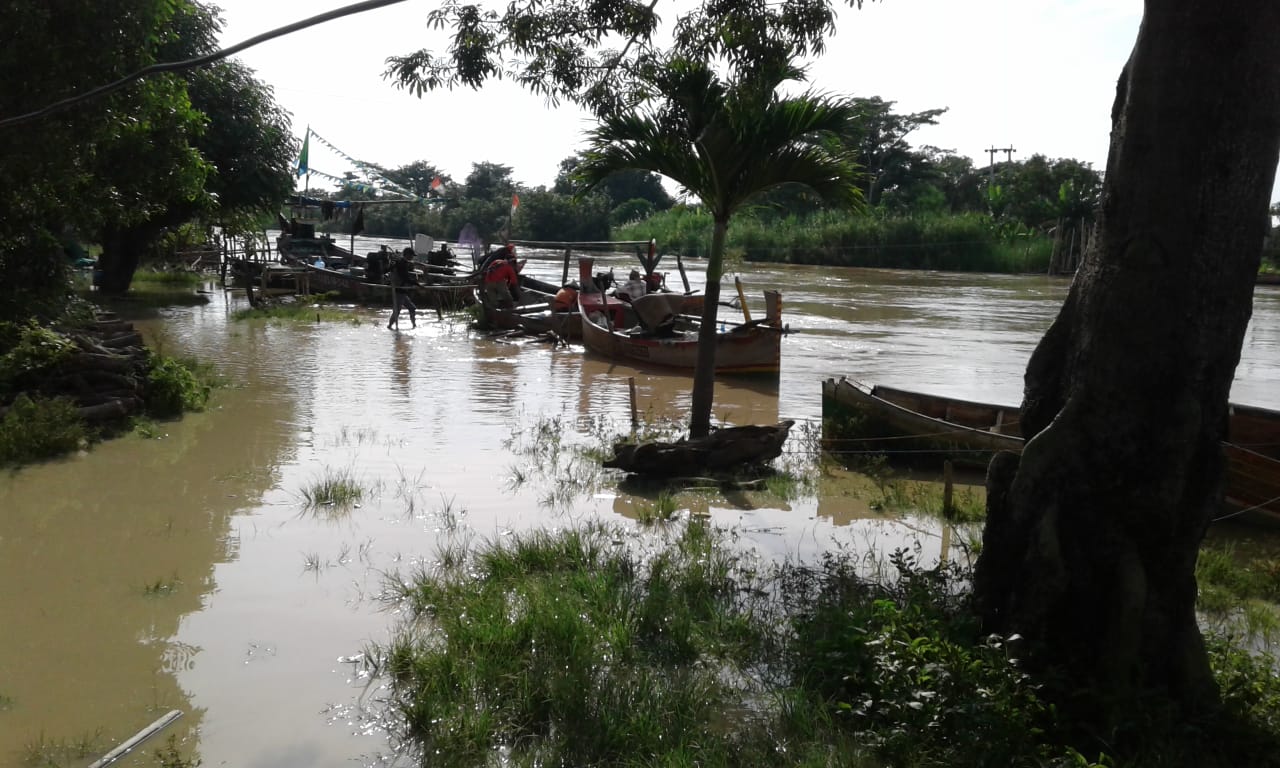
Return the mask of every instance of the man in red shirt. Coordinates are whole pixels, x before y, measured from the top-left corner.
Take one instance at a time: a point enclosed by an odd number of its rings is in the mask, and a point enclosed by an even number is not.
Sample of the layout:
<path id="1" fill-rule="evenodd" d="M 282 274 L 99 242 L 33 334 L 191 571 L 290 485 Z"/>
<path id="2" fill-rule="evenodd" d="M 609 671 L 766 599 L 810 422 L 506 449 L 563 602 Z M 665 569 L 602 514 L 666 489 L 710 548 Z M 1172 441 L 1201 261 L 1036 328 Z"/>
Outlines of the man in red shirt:
<path id="1" fill-rule="evenodd" d="M 499 258 L 491 262 L 486 268 L 483 274 L 483 284 L 482 288 L 485 300 L 492 306 L 507 308 L 512 308 L 519 294 L 519 278 L 512 260 L 508 258 Z"/>

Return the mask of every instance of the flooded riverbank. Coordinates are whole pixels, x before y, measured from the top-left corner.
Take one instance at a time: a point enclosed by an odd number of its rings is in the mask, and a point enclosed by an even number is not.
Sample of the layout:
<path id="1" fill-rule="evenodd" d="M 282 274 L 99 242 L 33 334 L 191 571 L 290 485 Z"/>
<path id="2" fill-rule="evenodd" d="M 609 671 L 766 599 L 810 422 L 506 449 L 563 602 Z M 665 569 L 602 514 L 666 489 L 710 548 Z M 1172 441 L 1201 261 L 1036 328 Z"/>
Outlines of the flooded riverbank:
<path id="1" fill-rule="evenodd" d="M 393 621 L 378 599 L 387 573 L 430 566 L 439 547 L 458 537 L 498 538 L 517 530 L 599 519 L 632 529 L 637 510 L 654 499 L 622 490 L 608 476 L 593 487 L 567 450 L 554 466 L 530 448 L 546 443 L 548 426 L 568 446 L 628 428 L 630 379 L 635 378 L 640 411 L 653 420 L 684 417 L 691 378 L 619 366 L 571 348 L 485 337 L 470 329 L 467 316 L 430 317 L 412 331 L 386 331 L 386 312 L 353 311 L 351 321 L 298 324 L 231 320 L 244 297 L 210 286 L 212 303 L 138 320 L 155 348 L 213 363 L 228 381 L 207 412 L 162 425 L 158 439 L 132 435 L 77 457 L 0 476 L 0 615 L 12 618 L 0 640 L 0 766 L 19 766 L 42 754 L 62 765 L 84 765 L 172 708 L 185 714 L 158 739 L 117 765 L 149 765 L 151 751 L 172 733 L 207 765 L 317 766 L 376 763 L 391 751 L 376 718 L 378 697 L 354 664 L 369 642 L 383 640 Z M 1027 357 L 1066 293 L 1066 281 L 1039 277 L 979 276 L 751 266 L 743 278 L 754 303 L 761 287 L 781 287 L 792 333 L 783 343 L 783 371 L 776 381 L 725 380 L 717 384 L 715 418 L 729 423 L 769 423 L 786 417 L 811 426 L 821 417 L 821 379 L 841 375 L 975 399 L 1018 402 Z M 793 498 L 715 493 L 681 495 L 681 507 L 737 529 L 763 556 L 804 558 L 834 546 L 882 549 L 919 542 L 927 557 L 937 557 L 943 531 L 925 518 L 900 519 L 872 508 L 869 496 L 835 477 Z M 1280 408 L 1280 291 L 1260 289 L 1233 400 Z M 355 505 L 307 505 L 304 490 L 335 472 L 350 475 L 365 493 Z M 794 439 L 784 460 L 807 461 L 813 446 Z M 549 255 L 529 267 L 558 279 L 561 265 Z"/>

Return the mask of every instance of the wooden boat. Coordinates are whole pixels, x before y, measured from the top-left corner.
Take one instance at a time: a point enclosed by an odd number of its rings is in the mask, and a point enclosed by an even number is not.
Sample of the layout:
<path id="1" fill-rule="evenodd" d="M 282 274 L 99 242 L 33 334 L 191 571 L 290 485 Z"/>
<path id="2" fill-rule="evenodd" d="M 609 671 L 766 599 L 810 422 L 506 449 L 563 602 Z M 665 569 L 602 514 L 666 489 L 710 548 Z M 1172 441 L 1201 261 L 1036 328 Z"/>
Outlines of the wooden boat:
<path id="1" fill-rule="evenodd" d="M 482 278 L 477 276 L 474 285 L 475 298 L 480 308 L 479 327 L 486 330 L 519 330 L 532 335 L 541 335 L 549 332 L 567 340 L 577 340 L 581 338 L 581 321 L 576 306 L 572 312 L 552 311 L 552 302 L 559 287 L 545 281 L 526 275 L 522 270 L 519 274 L 520 298 L 515 306 L 507 308 L 494 306 L 484 301 Z"/>
<path id="2" fill-rule="evenodd" d="M 935 463 L 940 455 L 958 464 L 984 468 L 996 451 L 1005 450 L 1020 452 L 1023 442 L 1019 427 L 1019 409 L 1015 407 L 980 403 L 863 384 L 843 379 L 823 382 L 823 423 L 842 436 L 829 438 L 829 449 L 838 454 L 843 448 L 856 453 L 868 452 L 919 458 Z M 849 442 L 846 446 L 840 443 L 841 437 Z"/>
<path id="3" fill-rule="evenodd" d="M 281 262 L 287 264 L 314 264 L 318 258 L 332 265 L 340 264 L 347 265 L 357 258 L 352 252 L 338 245 L 334 239 L 326 235 L 316 235 L 313 224 L 300 222 L 295 225 L 295 233 L 283 233 L 276 238 L 276 248 Z"/>
<path id="4" fill-rule="evenodd" d="M 681 312 L 685 298 L 682 294 L 649 294 L 629 303 L 600 291 L 592 274 L 593 259 L 582 256 L 579 260 L 579 310 L 581 314 L 583 344 L 591 351 L 620 361 L 692 371 L 696 366 L 700 317 Z M 723 323 L 725 329 L 716 334 L 716 374 L 776 374 L 780 371 L 781 339 L 785 331 L 781 321 L 781 300 L 778 291 L 765 291 L 767 313 L 765 319 L 744 323 Z"/>
<path id="5" fill-rule="evenodd" d="M 836 453 L 882 452 L 893 455 L 923 458 L 936 463 L 940 457 L 971 466 L 985 466 L 996 450 L 1021 451 L 1023 446 L 1018 407 L 986 404 L 859 383 L 843 378 L 823 382 L 824 447 Z M 1229 508 L 1280 523 L 1280 411 L 1231 403 L 1227 439 L 1222 443 L 1227 460 L 1225 499 Z"/>
<path id="6" fill-rule="evenodd" d="M 390 306 L 392 302 L 392 287 L 389 283 L 369 281 L 347 272 L 304 264 L 311 291 L 318 293 L 333 293 L 343 300 L 359 303 Z M 459 309 L 473 303 L 472 286 L 470 280 L 448 281 L 443 279 L 426 284 L 397 288 L 396 290 L 405 291 L 419 308 Z"/>

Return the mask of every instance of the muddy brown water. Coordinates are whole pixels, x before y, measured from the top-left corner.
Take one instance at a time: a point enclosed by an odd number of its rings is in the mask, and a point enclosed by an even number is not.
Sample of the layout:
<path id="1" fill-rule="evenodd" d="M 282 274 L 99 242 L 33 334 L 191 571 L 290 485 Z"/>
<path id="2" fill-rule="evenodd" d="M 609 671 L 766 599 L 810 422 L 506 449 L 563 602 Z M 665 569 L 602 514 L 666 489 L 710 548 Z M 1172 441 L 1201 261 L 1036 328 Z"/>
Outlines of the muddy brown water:
<path id="1" fill-rule="evenodd" d="M 228 381 L 209 411 L 160 425 L 157 437 L 134 435 L 97 446 L 82 456 L 0 475 L 0 766 L 24 766 L 35 755 L 66 766 L 85 765 L 172 709 L 184 717 L 117 765 L 149 765 L 169 734 L 207 766 L 326 766 L 397 763 L 379 719 L 379 693 L 354 661 L 370 643 L 385 640 L 397 617 L 378 600 L 387 573 L 431 565 L 438 544 L 453 537 L 500 538 L 525 529 L 601 519 L 635 530 L 638 510 L 653 501 L 561 452 L 553 464 L 551 425 L 566 444 L 596 441 L 627 428 L 630 377 L 646 418 L 683 418 L 691 377 L 616 365 L 571 348 L 485 337 L 469 328 L 466 317 L 421 317 L 416 331 L 388 332 L 385 311 L 355 311 L 353 323 L 234 322 L 244 297 L 209 284 L 211 303 L 138 320 L 155 348 L 213 363 Z M 775 381 L 723 380 L 717 385 L 715 416 L 730 423 L 769 423 L 786 417 L 811 426 L 821 417 L 820 381 L 838 375 L 970 398 L 1017 403 L 1026 359 L 1066 293 L 1067 281 L 1037 276 L 965 275 L 750 265 L 743 273 L 751 305 L 760 312 L 759 288 L 779 286 L 793 333 L 784 342 L 782 373 Z M 788 501 L 756 494 L 682 494 L 681 507 L 736 530 L 762 557 L 808 557 L 833 545 L 871 550 L 913 545 L 936 559 L 945 532 L 925 517 L 878 513 L 854 484 L 837 475 L 820 481 L 817 491 Z M 1280 289 L 1260 287 L 1232 399 L 1280 408 Z M 309 509 L 301 493 L 311 482 L 345 472 L 368 490 L 356 507 Z M 528 269 L 557 280 L 562 267 L 554 254 L 535 254 Z M 804 461 L 805 441 L 792 438 L 787 460 Z M 630 258 L 618 256 L 601 262 L 629 270 Z"/>

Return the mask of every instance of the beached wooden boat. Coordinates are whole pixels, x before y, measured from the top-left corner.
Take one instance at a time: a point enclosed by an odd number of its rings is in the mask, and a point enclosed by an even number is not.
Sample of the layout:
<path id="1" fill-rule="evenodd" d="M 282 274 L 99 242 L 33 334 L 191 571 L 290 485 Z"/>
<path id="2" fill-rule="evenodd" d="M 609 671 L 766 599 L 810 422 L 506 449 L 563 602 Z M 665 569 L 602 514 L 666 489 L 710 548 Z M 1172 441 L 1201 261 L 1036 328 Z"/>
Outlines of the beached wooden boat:
<path id="1" fill-rule="evenodd" d="M 584 257 L 579 260 L 580 279 L 579 308 L 582 318 L 582 338 L 587 349 L 610 358 L 634 364 L 649 365 L 692 371 L 696 366 L 700 317 L 683 311 L 687 297 L 673 293 L 648 294 L 632 302 L 626 302 L 597 289 L 591 271 L 594 260 Z M 781 300 L 778 291 L 765 291 L 766 315 L 763 319 L 745 323 L 722 322 L 723 329 L 716 336 L 716 374 L 776 374 L 780 371 L 781 341 L 785 329 L 781 321 Z"/>
<path id="2" fill-rule="evenodd" d="M 845 449 L 851 453 L 883 453 L 908 459 L 915 457 L 936 465 L 939 455 L 961 465 L 985 467 L 994 452 L 1002 450 L 1021 451 L 1023 441 L 1019 429 L 1019 411 L 1017 407 L 980 403 L 865 384 L 845 379 L 829 379 L 823 383 L 823 424 L 840 437 L 828 436 L 828 450 L 837 453 Z"/>
<path id="3" fill-rule="evenodd" d="M 674 442 L 652 441 L 638 443 L 618 443 L 614 445 L 614 456 L 601 464 L 607 468 L 618 468 L 633 474 L 658 475 L 666 478 L 695 476 L 704 473 L 722 473 L 762 467 L 780 455 L 794 420 L 786 420 L 773 425 L 747 425 L 717 429 L 702 438 L 684 438 Z"/>
<path id="4" fill-rule="evenodd" d="M 824 448 L 838 455 L 882 452 L 892 456 L 921 459 L 936 464 L 942 458 L 973 466 L 984 466 L 997 450 L 1020 452 L 1023 446 L 1018 407 L 980 403 L 865 384 L 842 378 L 823 382 Z M 1231 403 L 1227 437 L 1222 445 L 1227 459 L 1225 500 L 1231 509 L 1252 512 L 1254 520 L 1264 517 L 1280 523 L 1280 411 Z"/>
<path id="5" fill-rule="evenodd" d="M 334 293 L 342 300 L 365 304 L 388 306 L 392 304 L 392 287 L 389 283 L 369 281 L 350 273 L 308 265 L 302 265 L 308 276 L 310 290 L 315 293 Z M 469 305 L 474 301 L 471 282 L 467 280 L 447 281 L 441 280 L 428 284 L 400 287 L 395 290 L 406 292 L 419 308 L 459 309 Z"/>

